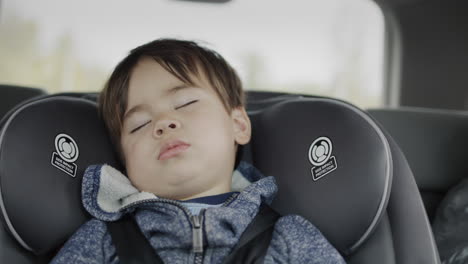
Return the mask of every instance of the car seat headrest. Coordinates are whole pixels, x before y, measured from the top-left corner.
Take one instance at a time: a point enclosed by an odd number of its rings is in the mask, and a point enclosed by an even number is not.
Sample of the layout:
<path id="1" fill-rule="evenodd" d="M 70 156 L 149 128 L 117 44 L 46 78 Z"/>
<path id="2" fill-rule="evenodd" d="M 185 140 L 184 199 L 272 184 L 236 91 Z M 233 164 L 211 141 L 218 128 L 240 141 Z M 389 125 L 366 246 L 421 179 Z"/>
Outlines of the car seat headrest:
<path id="1" fill-rule="evenodd" d="M 13 108 L 17 105 L 26 100 L 36 97 L 41 96 L 47 93 L 43 90 L 38 88 L 26 87 L 10 85 L 0 84 L 0 119 L 5 115 Z"/>
<path id="2" fill-rule="evenodd" d="M 399 145 L 410 165 L 419 189 L 425 192 L 428 191 L 442 194 L 466 177 L 468 174 L 468 165 L 467 161 L 468 151 L 468 112 L 464 111 L 443 109 L 432 109 L 413 107 L 404 107 L 395 109 L 372 109 L 368 111 L 375 119 L 379 121 L 386 130 Z"/>
<path id="3" fill-rule="evenodd" d="M 277 103 L 261 111 L 250 112 L 252 121 L 253 135 L 250 145 L 251 153 L 250 160 L 266 175 L 274 175 L 280 189 L 272 206 L 282 214 L 299 214 L 309 219 L 342 254 L 351 254 L 371 235 L 385 211 L 390 192 L 392 175 L 392 159 L 389 145 L 383 133 L 367 114 L 353 106 L 337 100 L 322 98 L 299 98 Z"/>
<path id="4" fill-rule="evenodd" d="M 46 96 L 19 106 L 3 119 L 0 128 L 0 205 L 3 224 L 12 236 L 25 248 L 37 254 L 47 253 L 59 247 L 89 216 L 81 206 L 81 182 L 84 171 L 88 165 L 106 163 L 119 168 L 119 163 L 108 137 L 106 130 L 98 116 L 95 103 L 84 99 L 61 96 Z"/>

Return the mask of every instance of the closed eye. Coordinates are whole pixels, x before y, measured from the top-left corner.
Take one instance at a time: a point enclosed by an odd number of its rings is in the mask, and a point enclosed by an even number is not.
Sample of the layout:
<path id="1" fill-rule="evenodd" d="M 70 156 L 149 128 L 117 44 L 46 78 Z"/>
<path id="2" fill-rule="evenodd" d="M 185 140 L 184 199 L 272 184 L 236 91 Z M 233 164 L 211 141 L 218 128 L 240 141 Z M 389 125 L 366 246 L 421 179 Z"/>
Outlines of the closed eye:
<path id="1" fill-rule="evenodd" d="M 142 128 L 146 125 L 150 123 L 152 121 L 148 121 L 143 124 L 131 130 L 130 133 L 131 134 L 137 131 Z"/>
<path id="2" fill-rule="evenodd" d="M 198 100 L 191 100 L 193 101 L 189 101 L 189 102 L 175 108 L 177 110 L 181 108 L 185 107 L 194 103 L 198 102 Z"/>

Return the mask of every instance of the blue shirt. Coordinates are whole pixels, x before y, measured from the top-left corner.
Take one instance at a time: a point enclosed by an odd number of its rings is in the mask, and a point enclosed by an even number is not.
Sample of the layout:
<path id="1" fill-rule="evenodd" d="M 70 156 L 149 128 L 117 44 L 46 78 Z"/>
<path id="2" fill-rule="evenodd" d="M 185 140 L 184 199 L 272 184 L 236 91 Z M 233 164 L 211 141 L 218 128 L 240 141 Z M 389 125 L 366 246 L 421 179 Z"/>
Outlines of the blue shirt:
<path id="1" fill-rule="evenodd" d="M 190 210 L 193 215 L 198 215 L 201 210 L 204 209 L 212 207 L 218 207 L 223 205 L 227 199 L 228 199 L 233 195 L 239 192 L 228 192 L 230 193 L 225 193 L 216 195 L 200 197 L 188 200 L 182 201 L 180 202 L 182 203 Z"/>

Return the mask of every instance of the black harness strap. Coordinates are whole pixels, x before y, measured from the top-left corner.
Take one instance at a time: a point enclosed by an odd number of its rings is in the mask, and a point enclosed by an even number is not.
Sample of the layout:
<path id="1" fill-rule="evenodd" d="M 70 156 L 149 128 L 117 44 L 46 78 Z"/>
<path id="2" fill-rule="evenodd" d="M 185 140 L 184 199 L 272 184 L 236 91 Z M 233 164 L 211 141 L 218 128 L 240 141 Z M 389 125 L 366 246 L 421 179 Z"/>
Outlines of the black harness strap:
<path id="1" fill-rule="evenodd" d="M 229 255 L 225 258 L 224 264 L 255 264 L 262 263 L 270 243 L 275 222 L 281 216 L 267 205 L 262 205 L 259 212 L 248 226 L 241 236 L 238 243 Z M 126 214 L 123 218 L 115 222 L 108 222 L 107 226 L 116 249 L 116 252 L 119 257 L 120 263 L 125 264 L 161 264 L 163 262 L 152 247 L 143 234 L 132 216 Z"/>
<path id="2" fill-rule="evenodd" d="M 113 222 L 107 222 L 107 227 L 111 235 L 113 243 L 121 264 L 141 264 L 145 263 L 158 264 L 163 264 L 163 262 L 157 254 L 141 231 L 134 219 L 130 214 L 128 214 L 123 216 L 120 220 Z"/>
<path id="3" fill-rule="evenodd" d="M 257 264 L 262 263 L 269 247 L 273 232 L 275 223 L 280 216 L 277 212 L 267 205 L 263 204 L 259 212 L 245 230 L 241 236 L 238 243 L 229 255 L 225 258 L 224 264 L 236 264 L 253 263 Z"/>

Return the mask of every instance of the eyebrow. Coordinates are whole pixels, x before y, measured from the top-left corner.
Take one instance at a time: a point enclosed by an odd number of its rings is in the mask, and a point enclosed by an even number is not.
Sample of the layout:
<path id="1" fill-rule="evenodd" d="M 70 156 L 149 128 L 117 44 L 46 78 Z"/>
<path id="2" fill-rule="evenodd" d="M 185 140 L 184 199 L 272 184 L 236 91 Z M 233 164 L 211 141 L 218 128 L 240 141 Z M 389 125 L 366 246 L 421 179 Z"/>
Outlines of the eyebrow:
<path id="1" fill-rule="evenodd" d="M 186 84 L 182 84 L 175 86 L 165 91 L 164 91 L 163 95 L 164 97 L 169 95 L 174 94 L 182 90 L 189 88 L 195 88 L 194 86 L 190 86 Z M 135 106 L 134 106 L 124 114 L 123 121 L 123 122 L 133 114 L 147 107 L 145 104 L 139 104 Z"/>

